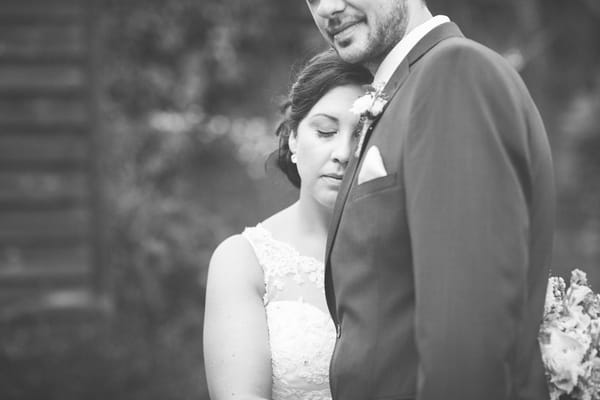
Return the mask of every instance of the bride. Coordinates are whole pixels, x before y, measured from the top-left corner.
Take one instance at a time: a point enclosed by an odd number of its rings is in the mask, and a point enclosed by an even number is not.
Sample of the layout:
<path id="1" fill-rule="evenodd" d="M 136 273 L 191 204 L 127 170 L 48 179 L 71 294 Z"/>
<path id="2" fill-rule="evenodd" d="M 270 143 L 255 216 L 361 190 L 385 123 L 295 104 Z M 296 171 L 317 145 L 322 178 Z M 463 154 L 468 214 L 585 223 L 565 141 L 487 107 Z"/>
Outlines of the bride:
<path id="1" fill-rule="evenodd" d="M 333 51 L 326 51 L 312 58 L 300 73 L 290 92 L 284 108 L 284 118 L 277 130 L 280 139 L 278 165 L 299 191 L 299 200 L 255 226 L 225 240 L 215 250 L 210 263 L 207 284 L 204 331 L 205 366 L 211 400 L 236 399 L 331 399 L 328 371 L 335 340 L 335 330 L 326 305 L 323 282 L 326 237 L 336 198 L 349 158 L 355 146 L 358 117 L 350 111 L 353 101 L 364 93 L 362 86 L 371 82 L 372 78 L 367 70 L 341 61 Z"/>

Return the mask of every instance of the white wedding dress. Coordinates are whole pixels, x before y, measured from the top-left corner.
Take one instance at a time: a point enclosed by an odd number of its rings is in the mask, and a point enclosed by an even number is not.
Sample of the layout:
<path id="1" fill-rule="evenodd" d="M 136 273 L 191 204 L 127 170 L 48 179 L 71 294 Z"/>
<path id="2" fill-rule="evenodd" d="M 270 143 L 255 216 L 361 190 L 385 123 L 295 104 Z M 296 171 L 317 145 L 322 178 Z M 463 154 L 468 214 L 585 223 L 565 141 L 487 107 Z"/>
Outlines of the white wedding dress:
<path id="1" fill-rule="evenodd" d="M 273 374 L 272 400 L 331 400 L 329 385 L 329 365 L 335 341 L 335 328 L 327 309 L 324 291 L 324 266 L 322 262 L 311 257 L 301 255 L 289 244 L 277 240 L 259 223 L 256 227 L 246 228 L 242 234 L 251 244 L 264 273 L 265 293 L 263 300 L 265 307 L 268 325 Z"/>

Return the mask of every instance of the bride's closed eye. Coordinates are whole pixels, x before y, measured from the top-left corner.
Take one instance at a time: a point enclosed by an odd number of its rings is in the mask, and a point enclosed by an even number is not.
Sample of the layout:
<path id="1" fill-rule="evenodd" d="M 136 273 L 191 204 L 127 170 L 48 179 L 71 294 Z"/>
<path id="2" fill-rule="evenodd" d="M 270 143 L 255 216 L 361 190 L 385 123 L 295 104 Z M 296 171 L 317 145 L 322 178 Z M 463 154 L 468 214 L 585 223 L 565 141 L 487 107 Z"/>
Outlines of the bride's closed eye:
<path id="1" fill-rule="evenodd" d="M 335 135 L 339 130 L 338 122 L 337 118 L 332 117 L 328 115 L 322 114 L 318 114 L 309 118 L 309 126 L 316 132 L 319 137 L 327 137 Z"/>
<path id="2" fill-rule="evenodd" d="M 318 129 L 316 130 L 319 136 L 324 137 L 332 136 L 336 134 L 338 132 L 337 129 L 333 130 L 334 129 L 327 129 L 329 130 L 323 129 L 325 130 Z"/>

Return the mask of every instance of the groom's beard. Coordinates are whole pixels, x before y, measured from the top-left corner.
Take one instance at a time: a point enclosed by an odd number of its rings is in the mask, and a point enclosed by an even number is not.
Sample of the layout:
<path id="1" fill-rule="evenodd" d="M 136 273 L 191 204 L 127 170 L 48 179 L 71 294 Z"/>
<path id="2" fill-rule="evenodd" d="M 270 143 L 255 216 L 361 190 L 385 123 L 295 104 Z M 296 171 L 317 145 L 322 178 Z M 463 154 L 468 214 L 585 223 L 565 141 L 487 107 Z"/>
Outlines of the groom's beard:
<path id="1" fill-rule="evenodd" d="M 367 62 L 379 66 L 388 53 L 403 39 L 407 32 L 407 29 L 410 18 L 408 4 L 408 0 L 399 0 L 395 5 L 393 12 L 385 16 L 385 20 L 379 21 L 374 32 L 372 41 L 374 42 L 370 58 Z"/>
<path id="2" fill-rule="evenodd" d="M 409 12 L 407 0 L 401 0 L 395 3 L 390 13 L 377 15 L 377 19 L 368 20 L 366 15 L 346 15 L 335 16 L 329 19 L 325 30 L 327 38 L 342 59 L 351 63 L 362 64 L 372 69 L 371 65 L 377 67 L 391 50 L 405 35 L 409 19 Z M 367 28 L 366 38 L 356 37 L 340 42 L 336 42 L 335 35 L 339 30 L 356 23 L 363 23 Z M 354 50 L 352 45 L 357 46 Z"/>

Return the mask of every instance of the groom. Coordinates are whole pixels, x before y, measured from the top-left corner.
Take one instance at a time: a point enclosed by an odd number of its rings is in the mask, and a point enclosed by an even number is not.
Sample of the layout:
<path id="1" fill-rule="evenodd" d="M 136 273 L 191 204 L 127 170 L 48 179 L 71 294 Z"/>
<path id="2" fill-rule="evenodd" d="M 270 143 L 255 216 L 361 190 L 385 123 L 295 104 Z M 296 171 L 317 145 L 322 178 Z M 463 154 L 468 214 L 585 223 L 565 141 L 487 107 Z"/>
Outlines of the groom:
<path id="1" fill-rule="evenodd" d="M 334 400 L 404 399 L 441 400 L 548 399 L 548 394 L 537 338 L 542 312 L 551 252 L 554 211 L 553 169 L 548 141 L 540 116 L 520 77 L 501 56 L 462 35 L 458 27 L 443 16 L 432 16 L 423 0 L 306 0 L 320 32 L 345 61 L 367 65 L 375 75 L 375 85 L 384 85 L 385 110 L 376 119 L 349 167 L 334 212 L 326 254 L 326 290 L 330 311 L 337 327 L 337 342 L 331 365 L 331 386 Z"/>

